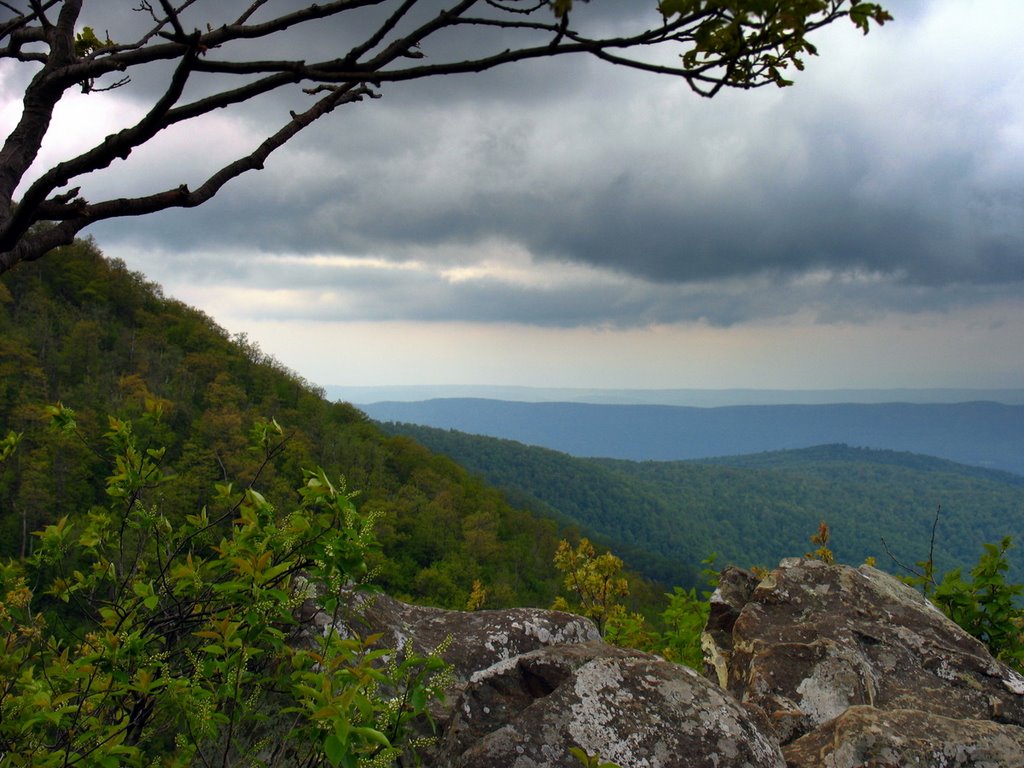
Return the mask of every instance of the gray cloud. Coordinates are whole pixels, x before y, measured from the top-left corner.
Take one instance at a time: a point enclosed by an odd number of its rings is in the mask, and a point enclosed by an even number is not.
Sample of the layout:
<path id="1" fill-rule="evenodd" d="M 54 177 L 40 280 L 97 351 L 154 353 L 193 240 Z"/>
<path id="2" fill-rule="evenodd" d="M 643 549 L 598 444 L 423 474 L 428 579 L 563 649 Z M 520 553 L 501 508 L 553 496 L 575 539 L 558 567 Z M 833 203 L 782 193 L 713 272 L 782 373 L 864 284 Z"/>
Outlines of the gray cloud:
<path id="1" fill-rule="evenodd" d="M 235 314 L 260 321 L 297 320 L 320 322 L 386 321 L 492 323 L 513 323 L 556 328 L 592 326 L 625 329 L 677 323 L 703 323 L 717 328 L 758 321 L 797 318 L 825 324 L 871 323 L 892 314 L 963 310 L 996 305 L 1020 306 L 1020 284 L 915 286 L 880 272 L 834 272 L 825 270 L 788 276 L 778 274 L 684 283 L 651 281 L 561 264 L 512 265 L 483 260 L 478 274 L 416 261 L 403 263 L 314 256 L 264 257 L 217 250 L 176 260 L 161 254 L 140 264 L 145 274 L 159 276 L 162 270 L 172 271 L 178 285 L 208 286 L 203 298 L 215 304 L 231 303 Z"/>
<path id="2" fill-rule="evenodd" d="M 317 292 L 336 279 L 337 301 L 270 309 L 325 318 L 496 321 L 559 326 L 607 324 L 622 327 L 701 320 L 718 326 L 806 311 L 827 322 L 856 320 L 891 311 L 926 312 L 1014 299 L 1024 292 L 1024 114 L 1009 18 L 1024 21 L 1024 10 L 1014 2 L 997 3 L 987 14 L 957 19 L 943 2 L 923 0 L 896 8 L 897 22 L 864 38 L 845 25 L 822 36 L 822 52 L 792 90 L 729 94 L 709 103 L 689 94 L 682 83 L 620 71 L 589 60 L 540 62 L 476 76 L 382 88 L 384 99 L 346 107 L 271 161 L 264 172 L 240 179 L 204 208 L 96 227 L 96 237 L 116 250 L 158 248 L 163 253 L 331 254 L 423 264 L 422 270 L 344 269 L 331 278 L 323 268 L 249 258 L 176 256 L 176 270 L 197 282 Z M 200 182 L 218 158 L 247 151 L 263 129 L 281 121 L 285 103 L 270 100 L 247 107 L 239 123 L 209 122 L 173 144 L 174 155 L 131 162 L 110 182 L 95 181 L 96 194 L 122 194 L 159 178 L 169 184 Z M 572 282 L 545 287 L 516 285 L 492 276 L 452 283 L 441 271 L 476 263 L 475 251 L 496 240 L 529 254 L 538 272 L 568 263 L 583 270 Z M 601 25 L 624 24 L 634 9 L 620 2 L 585 7 Z M 138 99 L 160 86 L 157 72 L 117 98 Z M 324 46 L 335 32 L 327 27 L 313 31 L 309 48 Z M 453 38 L 451 46 L 473 48 L 479 41 Z"/>

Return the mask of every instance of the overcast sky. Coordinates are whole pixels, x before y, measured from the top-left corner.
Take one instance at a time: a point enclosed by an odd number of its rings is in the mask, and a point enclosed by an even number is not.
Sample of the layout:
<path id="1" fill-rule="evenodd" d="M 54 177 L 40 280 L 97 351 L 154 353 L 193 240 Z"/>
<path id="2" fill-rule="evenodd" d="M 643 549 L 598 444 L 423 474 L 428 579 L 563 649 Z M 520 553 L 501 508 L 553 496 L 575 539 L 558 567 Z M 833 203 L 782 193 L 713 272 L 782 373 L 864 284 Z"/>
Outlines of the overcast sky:
<path id="1" fill-rule="evenodd" d="M 104 224 L 91 230 L 101 248 L 164 286 L 165 292 L 203 309 L 231 332 L 242 332 L 316 384 L 511 384 L 544 386 L 673 388 L 1024 387 L 1024 69 L 1018 31 L 1024 27 L 1024 3 L 1014 0 L 890 0 L 895 21 L 865 37 L 846 22 L 817 36 L 820 51 L 793 87 L 698 98 L 681 82 L 580 59 L 522 65 L 488 74 L 382 89 L 383 98 L 341 109 L 272 158 L 263 172 L 238 179 L 204 208 Z M 187 131 L 168 134 L 84 190 L 95 197 L 153 191 L 153 180 L 196 185 L 223 159 L 247 152 L 297 104 L 283 98 L 221 115 Z M 146 81 L 103 95 L 77 96 L 61 107 L 43 160 L 51 163 L 143 112 Z M 0 67 L 0 133 L 6 135 L 20 111 L 21 70 Z M 652 14 L 649 4 L 615 2 L 616 13 Z M 118 17 L 87 19 L 116 38 Z M 602 0 L 580 9 L 600 13 Z M 98 9 L 134 4 L 94 3 Z"/>

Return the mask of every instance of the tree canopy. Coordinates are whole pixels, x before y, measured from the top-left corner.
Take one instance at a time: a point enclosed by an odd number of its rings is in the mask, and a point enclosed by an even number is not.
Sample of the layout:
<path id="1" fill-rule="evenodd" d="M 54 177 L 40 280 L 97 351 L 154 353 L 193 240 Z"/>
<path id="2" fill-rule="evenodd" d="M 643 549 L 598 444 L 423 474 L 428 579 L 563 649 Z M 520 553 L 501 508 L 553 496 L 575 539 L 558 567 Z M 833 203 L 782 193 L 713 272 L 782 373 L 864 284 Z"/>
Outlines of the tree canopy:
<path id="1" fill-rule="evenodd" d="M 574 54 L 591 55 L 612 64 L 681 78 L 699 95 L 712 97 L 722 89 L 788 85 L 787 70 L 803 68 L 803 57 L 817 53 L 808 35 L 844 17 L 864 31 L 891 18 L 879 4 L 849 0 L 660 0 L 647 22 L 635 28 L 634 14 L 573 0 L 338 0 L 316 4 L 253 2 L 140 0 L 123 32 L 83 26 L 85 0 L 1 0 L 0 5 L 0 65 L 32 68 L 19 120 L 0 148 L 0 273 L 72 242 L 76 235 L 94 222 L 204 204 L 237 176 L 261 168 L 269 156 L 310 125 L 341 107 L 385 95 L 390 84 L 484 71 L 516 62 Z M 169 128 L 189 125 L 218 109 L 237 108 L 261 96 L 299 91 L 305 100 L 299 109 L 289 109 L 282 98 L 280 122 L 257 145 L 243 148 L 233 160 L 209 169 L 207 176 L 127 196 L 93 200 L 80 195 L 82 178 L 108 169 Z M 74 89 L 91 95 L 129 86 L 143 74 L 160 82 L 143 115 L 90 148 L 41 171 L 33 167 L 50 132 L 55 108 Z M 308 39 L 327 29 L 330 49 L 311 51 Z M 131 40 L 123 39 L 141 18 L 146 29 Z"/>
<path id="2" fill-rule="evenodd" d="M 388 438 L 351 405 L 326 401 L 322 393 L 241 336 L 232 337 L 207 316 L 169 297 L 118 261 L 105 259 L 90 242 L 81 241 L 0 276 L 0 462 L 0 518 L 0 559 L 29 556 L 39 540 L 31 532 L 108 504 L 104 439 L 109 417 L 133 423 L 137 439 L 164 448 L 159 467 L 168 480 L 150 491 L 154 502 L 179 526 L 186 515 L 215 504 L 215 485 L 252 480 L 261 464 L 247 436 L 258 422 L 276 419 L 288 432 L 287 447 L 260 471 L 259 491 L 276 509 L 290 509 L 306 468 L 322 467 L 333 479 L 343 476 L 358 495 L 353 502 L 362 514 L 380 514 L 376 532 L 382 548 L 369 554 L 376 584 L 398 599 L 464 609 L 478 580 L 486 591 L 485 608 L 550 604 L 560 583 L 552 562 L 560 533 L 556 525 L 510 505 L 496 492 L 443 456 L 433 454 L 405 437 Z M 49 428 L 41 415 L 58 400 L 73 412 L 81 439 Z M 158 424 L 143 418 L 147 407 L 161 412 Z"/>

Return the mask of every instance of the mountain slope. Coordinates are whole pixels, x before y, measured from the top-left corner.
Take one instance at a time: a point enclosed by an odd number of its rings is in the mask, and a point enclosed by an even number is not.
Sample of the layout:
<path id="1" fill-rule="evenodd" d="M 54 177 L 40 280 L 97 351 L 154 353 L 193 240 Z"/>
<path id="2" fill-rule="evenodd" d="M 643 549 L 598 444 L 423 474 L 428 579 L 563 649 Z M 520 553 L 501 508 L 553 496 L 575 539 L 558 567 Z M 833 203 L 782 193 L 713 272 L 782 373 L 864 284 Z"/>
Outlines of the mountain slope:
<path id="1" fill-rule="evenodd" d="M 944 404 L 857 404 L 738 406 L 707 408 L 641 405 L 603 405 L 572 403 L 529 403 L 471 399 L 444 399 L 410 403 L 378 403 L 360 406 L 372 419 L 423 425 L 509 439 L 561 451 L 577 456 L 666 461 L 782 450 L 836 443 L 933 455 L 963 463 L 1024 474 L 1024 406 L 984 402 Z"/>
<path id="2" fill-rule="evenodd" d="M 975 562 L 983 543 L 1011 535 L 1024 544 L 1024 478 L 919 455 L 853 448 L 841 445 L 701 462 L 637 462 L 607 459 L 584 459 L 516 442 L 406 424 L 382 425 L 391 433 L 409 435 L 426 446 L 443 453 L 502 488 L 519 501 L 550 511 L 598 535 L 624 554 L 633 568 L 671 584 L 693 584 L 701 560 L 716 551 L 720 563 L 772 565 L 781 557 L 798 555 L 812 548 L 807 540 L 823 519 L 830 524 L 836 556 L 854 564 L 874 555 L 882 567 L 896 568 L 885 549 L 910 566 L 928 556 L 933 521 L 940 506 L 934 559 L 942 570 Z M 1024 577 L 1020 549 L 1012 552 L 1015 579 Z"/>
<path id="3" fill-rule="evenodd" d="M 38 262 L 22 265 L 0 278 L 0 438 L 10 430 L 24 434 L 14 458 L 0 466 L 0 558 L 27 554 L 33 546 L 32 532 L 69 514 L 106 506 L 104 439 L 108 415 L 131 420 L 145 445 L 167 447 L 163 462 L 172 480 L 152 490 L 152 501 L 171 516 L 183 516 L 219 504 L 213 484 L 232 481 L 238 489 L 251 481 L 281 511 L 294 504 L 302 468 L 323 467 L 331 478 L 346 477 L 362 508 L 380 511 L 379 536 L 383 545 L 376 582 L 396 596 L 463 608 L 477 578 L 488 588 L 488 606 L 549 605 L 560 584 L 552 563 L 558 537 L 555 525 L 509 505 L 502 495 L 442 456 L 435 455 L 405 438 L 385 436 L 352 406 L 327 402 L 320 392 L 242 338 L 232 338 L 202 313 L 163 296 L 158 288 L 120 263 L 104 259 L 93 244 L 81 241 Z M 286 450 L 262 470 L 247 437 L 256 420 L 274 418 L 288 431 Z M 87 443 L 45 428 L 43 407 L 57 401 L 73 409 Z M 158 407 L 163 417 L 155 424 L 144 415 Z"/>

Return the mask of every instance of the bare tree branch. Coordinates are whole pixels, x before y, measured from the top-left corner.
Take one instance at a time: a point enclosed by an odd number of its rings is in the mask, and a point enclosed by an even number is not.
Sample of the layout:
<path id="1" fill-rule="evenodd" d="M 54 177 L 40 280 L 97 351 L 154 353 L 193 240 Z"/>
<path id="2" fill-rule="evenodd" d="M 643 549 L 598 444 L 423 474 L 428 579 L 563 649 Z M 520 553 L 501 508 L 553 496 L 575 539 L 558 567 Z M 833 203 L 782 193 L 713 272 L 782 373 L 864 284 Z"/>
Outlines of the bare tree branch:
<path id="1" fill-rule="evenodd" d="M 0 58 L 38 69 L 25 89 L 21 117 L 0 148 L 0 273 L 68 242 L 92 222 L 204 204 L 234 178 L 262 167 L 267 157 L 312 123 L 344 105 L 379 96 L 383 84 L 478 72 L 526 60 L 577 54 L 590 55 L 614 65 L 681 78 L 700 95 L 713 96 L 723 88 L 750 88 L 786 83 L 781 73 L 788 66 L 801 66 L 800 55 L 815 53 L 806 35 L 847 15 L 866 32 L 868 22 L 883 23 L 889 16 L 880 6 L 855 0 L 827 0 L 823 2 L 735 0 L 727 4 L 660 3 L 648 26 L 621 36 L 593 36 L 586 33 L 587 9 L 557 0 L 477 0 L 340 0 L 306 5 L 253 22 L 257 13 L 271 7 L 267 0 L 252 0 L 232 22 L 188 31 L 199 0 L 139 0 L 135 10 L 153 18 L 149 30 L 133 43 L 103 41 L 75 30 L 84 0 L 0 0 L 0 5 L 17 15 L 0 25 Z M 297 113 L 250 152 L 215 170 L 194 190 L 186 182 L 151 194 L 92 202 L 65 188 L 87 174 L 103 171 L 167 129 L 284 89 L 298 89 L 317 98 L 309 108 Z M 167 86 L 140 121 L 110 135 L 95 146 L 48 169 L 33 180 L 26 178 L 50 129 L 54 108 L 72 87 L 95 92 L 123 86 L 139 68 L 162 62 L 175 64 Z M 346 21 L 359 18 L 367 32 L 321 61 L 306 61 L 301 35 L 294 38 L 298 57 L 256 58 L 240 55 L 239 46 L 259 40 L 289 42 L 295 29 L 332 20 L 347 36 L 357 25 Z M 461 33 L 481 51 L 465 58 L 448 55 L 439 35 Z M 672 45 L 680 55 L 677 66 L 643 58 L 645 51 Z M 202 96 L 181 104 L 187 83 L 197 82 Z M 365 28 L 367 14 L 377 14 L 376 22 Z"/>
<path id="2" fill-rule="evenodd" d="M 50 50 L 42 70 L 34 77 L 26 90 L 21 118 L 0 150 L 0 221 L 3 225 L 0 229 L 0 242 L 9 225 L 14 191 L 38 153 L 51 121 L 53 110 L 66 89 L 52 84 L 51 77 L 54 72 L 74 61 L 73 30 L 81 9 L 81 0 L 70 0 L 62 5 L 57 28 L 50 27 L 45 31 Z"/>
<path id="3" fill-rule="evenodd" d="M 30 225 L 28 211 L 38 208 L 54 190 L 67 184 L 71 179 L 108 166 L 117 158 L 126 159 L 134 149 L 148 141 L 158 132 L 166 127 L 164 117 L 181 95 L 196 56 L 194 49 L 180 61 L 167 91 L 137 125 L 106 138 L 102 144 L 71 160 L 57 165 L 32 184 L 21 199 L 18 213 L 12 217 L 10 226 L 15 229 Z"/>
<path id="4" fill-rule="evenodd" d="M 175 34 L 173 38 L 179 42 L 185 42 L 186 35 L 179 19 L 177 12 L 168 0 L 160 0 L 161 5 L 167 15 L 167 19 L 174 29 Z"/>

